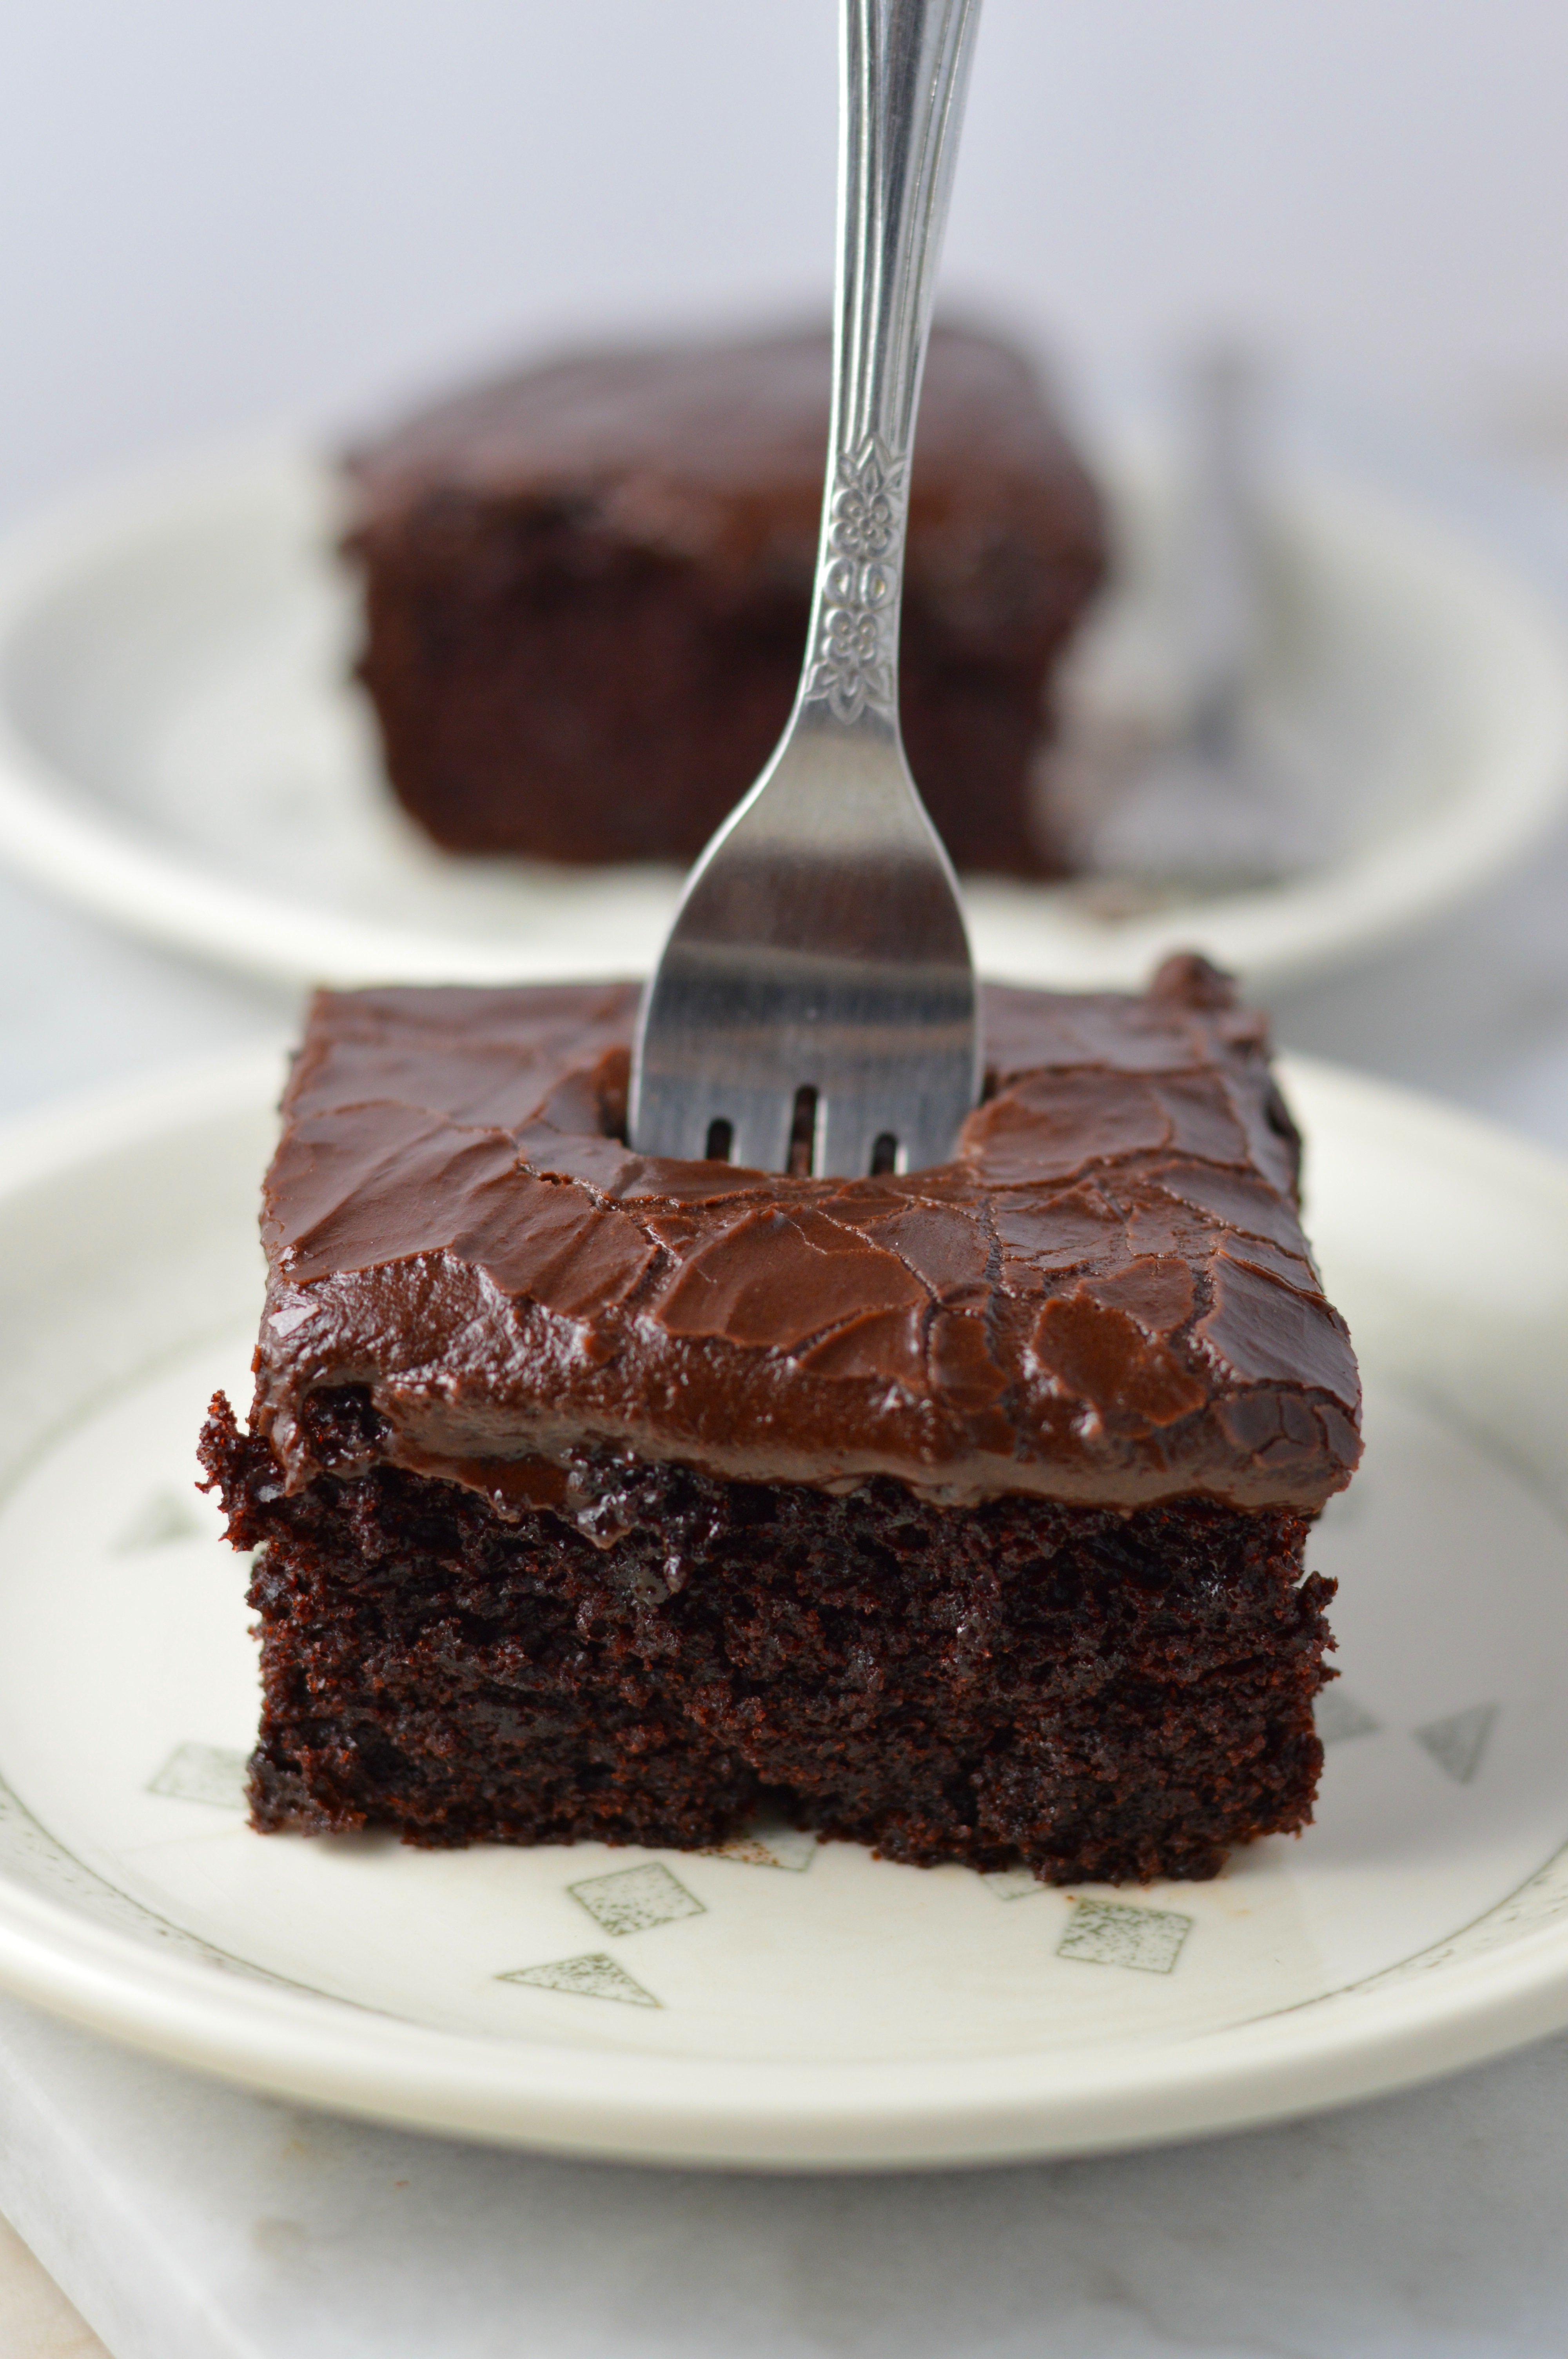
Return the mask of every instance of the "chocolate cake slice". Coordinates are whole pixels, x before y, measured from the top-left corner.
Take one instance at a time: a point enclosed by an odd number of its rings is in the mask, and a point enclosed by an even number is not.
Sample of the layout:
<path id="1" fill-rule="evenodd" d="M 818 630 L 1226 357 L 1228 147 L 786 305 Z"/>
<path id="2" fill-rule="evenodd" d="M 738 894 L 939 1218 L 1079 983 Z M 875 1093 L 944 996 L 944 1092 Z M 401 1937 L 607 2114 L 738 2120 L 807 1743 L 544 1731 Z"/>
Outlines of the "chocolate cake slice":
<path id="1" fill-rule="evenodd" d="M 391 783 L 406 809 L 438 842 L 460 853 L 534 854 L 573 863 L 659 859 L 688 864 L 762 766 L 787 720 L 803 660 L 821 497 L 831 367 L 826 334 L 594 353 L 524 373 L 436 406 L 350 458 L 352 527 L 345 546 L 363 582 L 365 634 L 360 673 L 373 701 Z M 914 462 L 902 634 L 903 730 L 914 777 L 957 863 L 971 869 L 1044 873 L 1056 863 L 1033 811 L 1031 778 L 1048 673 L 1106 568 L 1101 507 L 1023 355 L 989 337 L 938 329 L 931 342 Z"/>
<path id="2" fill-rule="evenodd" d="M 730 1839 L 761 1806 L 903 1861 L 1028 1865 L 1053 1881 L 1212 1875 L 1233 1843 L 1306 1822 L 1322 1760 L 1311 1708 L 1323 1679 L 1329 1583 L 1303 1570 L 1311 1520 L 1357 1462 L 1357 1373 L 1343 1324 L 1325 1299 L 1297 1219 L 1298 1138 L 1270 1076 L 1263 1026 L 1200 961 L 1179 960 L 1141 997 L 989 991 L 988 1089 L 948 1165 L 852 1182 L 639 1158 L 622 1143 L 634 988 L 400 989 L 319 996 L 292 1078 L 264 1212 L 271 1274 L 247 1431 L 220 1396 L 201 1443 L 237 1547 L 254 1549 L 265 1705 L 250 1784 L 258 1828 L 392 1828 L 419 1844 L 601 1839 L 696 1847 Z"/>

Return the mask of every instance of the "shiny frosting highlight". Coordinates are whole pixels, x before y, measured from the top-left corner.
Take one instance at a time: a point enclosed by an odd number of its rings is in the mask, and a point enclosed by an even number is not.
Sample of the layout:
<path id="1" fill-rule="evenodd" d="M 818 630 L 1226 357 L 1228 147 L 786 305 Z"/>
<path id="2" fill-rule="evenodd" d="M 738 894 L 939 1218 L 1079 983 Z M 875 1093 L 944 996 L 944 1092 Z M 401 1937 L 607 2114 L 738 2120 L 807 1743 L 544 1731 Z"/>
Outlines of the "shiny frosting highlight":
<path id="1" fill-rule="evenodd" d="M 551 1506 L 596 1532 L 625 1456 L 687 1462 L 729 1478 L 843 1487 L 879 1473 L 954 1504 L 1009 1492 L 1130 1507 L 1181 1495 L 1312 1511 L 1347 1481 L 1359 1454 L 1357 1372 L 1343 1322 L 1325 1300 L 1297 1216 L 1298 1138 L 1270 1077 L 1264 1027 L 1199 960 L 1171 961 L 1146 996 L 987 992 L 988 1087 L 949 1163 L 900 1179 L 817 1180 L 637 1157 L 622 1143 L 634 986 L 397 989 L 319 995 L 292 1078 L 263 1211 L 271 1280 L 257 1355 L 254 1424 L 271 1439 L 293 1489 L 320 1472 L 308 1405 L 317 1390 L 364 1386 L 373 1407 L 363 1457 L 472 1485 L 501 1512 Z"/>

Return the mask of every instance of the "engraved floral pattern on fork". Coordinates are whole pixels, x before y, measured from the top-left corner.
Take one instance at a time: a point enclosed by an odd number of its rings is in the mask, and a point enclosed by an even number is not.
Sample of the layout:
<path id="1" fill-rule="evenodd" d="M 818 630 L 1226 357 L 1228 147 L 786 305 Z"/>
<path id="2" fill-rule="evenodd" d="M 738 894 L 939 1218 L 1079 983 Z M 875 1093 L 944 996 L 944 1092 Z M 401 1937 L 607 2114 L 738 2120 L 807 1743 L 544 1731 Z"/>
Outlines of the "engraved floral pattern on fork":
<path id="1" fill-rule="evenodd" d="M 880 437 L 869 436 L 857 451 L 839 453 L 827 539 L 827 563 L 809 693 L 825 700 L 838 720 L 853 723 L 867 706 L 891 715 L 895 701 L 895 671 L 891 636 L 896 608 L 896 566 L 886 561 L 901 537 L 906 497 L 906 462 L 892 457 Z"/>

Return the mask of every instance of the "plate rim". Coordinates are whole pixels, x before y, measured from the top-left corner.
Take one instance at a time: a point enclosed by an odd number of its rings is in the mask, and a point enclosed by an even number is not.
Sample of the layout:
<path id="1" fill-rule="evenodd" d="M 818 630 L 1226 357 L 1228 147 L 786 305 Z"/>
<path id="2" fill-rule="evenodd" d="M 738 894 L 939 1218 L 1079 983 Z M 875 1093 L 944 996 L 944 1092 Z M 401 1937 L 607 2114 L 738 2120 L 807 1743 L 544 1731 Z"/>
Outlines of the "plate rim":
<path id="1" fill-rule="evenodd" d="M 626 2161 L 791 2171 L 935 2169 L 1123 2149 L 1281 2121 L 1391 2091 L 1496 2055 L 1568 2024 L 1568 1917 L 1379 1989 L 1354 1984 L 1320 1999 L 1197 2035 L 1099 2045 L 1081 2053 L 817 2062 L 663 2057 L 443 2030 L 155 1949 L 0 1870 L 0 1987 L 120 2042 L 255 2090 L 365 2118 L 499 2144 Z M 280 1045 L 270 1041 L 60 1102 L 0 1129 L 0 1205 L 59 1173 L 204 1122 L 256 1115 L 276 1102 Z M 1314 1060 L 1282 1056 L 1280 1075 L 1314 1131 L 1327 1122 L 1416 1139 L 1422 1150 L 1485 1162 L 1532 1193 L 1544 1189 L 1568 1219 L 1568 1160 L 1503 1126 L 1428 1095 Z"/>
<path id="2" fill-rule="evenodd" d="M 1479 2063 L 1560 2028 L 1568 2016 L 1568 1940 L 1560 1925 L 1381 1992 L 1343 1994 L 1167 2044 L 1136 2042 L 1070 2055 L 812 2063 L 656 2057 L 443 2031 L 162 1954 L 0 1877 L 0 1982 L 16 1996 L 164 2060 L 265 2093 L 373 2121 L 529 2150 L 624 2162 L 789 2172 L 925 2170 L 1117 2152 L 1275 2124 L 1377 2097 Z M 1331 2047 L 1316 2037 L 1315 2010 L 1352 1998 L 1357 2017 Z"/>
<path id="3" fill-rule="evenodd" d="M 297 434 L 232 441 L 106 478 L 12 528 L 0 539 L 0 853 L 36 882 L 125 930 L 274 984 L 463 981 L 477 984 L 576 979 L 585 964 L 568 950 L 466 941 L 459 935 L 335 913 L 255 889 L 124 825 L 111 810 L 94 807 L 29 741 L 6 699 L 5 678 L 15 636 L 47 602 L 91 570 L 122 560 L 137 543 L 249 501 L 330 498 L 324 460 Z M 1422 929 L 1516 864 L 1568 806 L 1568 616 L 1545 590 L 1486 538 L 1441 512 L 1321 459 L 1292 469 L 1283 494 L 1430 554 L 1434 562 L 1466 572 L 1509 626 L 1534 679 L 1533 706 L 1516 719 L 1509 758 L 1494 756 L 1480 784 L 1436 826 L 1406 827 L 1343 866 L 1277 891 L 1188 905 L 1108 932 L 1050 886 L 981 879 L 977 888 L 997 893 L 995 922 L 1016 930 L 1010 897 L 1033 889 L 1054 927 L 1061 973 L 1015 971 L 1022 984 L 1108 988 L 1154 964 L 1176 940 L 1206 936 L 1213 908 L 1234 939 L 1214 946 L 1254 987 L 1331 972 Z M 1140 441 L 1130 436 L 1108 462 L 1113 477 L 1137 474 Z"/>

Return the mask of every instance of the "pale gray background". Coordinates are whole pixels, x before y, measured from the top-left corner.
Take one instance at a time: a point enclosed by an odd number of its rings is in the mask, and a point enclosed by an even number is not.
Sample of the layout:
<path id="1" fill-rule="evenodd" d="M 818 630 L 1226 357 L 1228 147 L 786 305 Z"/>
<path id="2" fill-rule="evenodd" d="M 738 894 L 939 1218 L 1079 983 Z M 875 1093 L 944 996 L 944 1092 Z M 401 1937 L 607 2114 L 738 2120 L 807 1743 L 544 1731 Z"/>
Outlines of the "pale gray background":
<path id="1" fill-rule="evenodd" d="M 0 516 L 108 463 L 277 417 L 350 418 L 470 358 L 611 322 L 821 301 L 830 272 L 835 0 L 7 0 L 0 29 Z M 1208 322 L 1247 324 L 1303 369 L 1465 419 L 1568 405 L 1568 16 L 1561 0 L 988 0 L 949 242 L 949 282 L 1054 330 L 1069 355 L 1119 364 Z"/>

